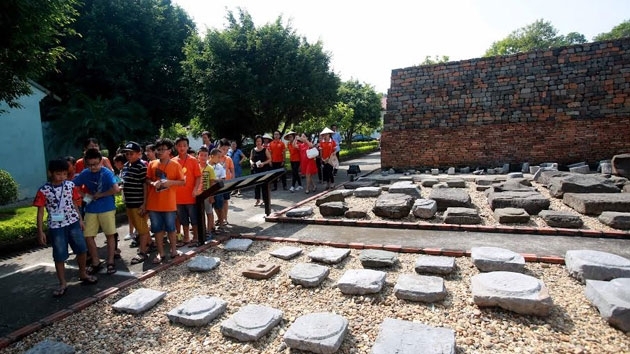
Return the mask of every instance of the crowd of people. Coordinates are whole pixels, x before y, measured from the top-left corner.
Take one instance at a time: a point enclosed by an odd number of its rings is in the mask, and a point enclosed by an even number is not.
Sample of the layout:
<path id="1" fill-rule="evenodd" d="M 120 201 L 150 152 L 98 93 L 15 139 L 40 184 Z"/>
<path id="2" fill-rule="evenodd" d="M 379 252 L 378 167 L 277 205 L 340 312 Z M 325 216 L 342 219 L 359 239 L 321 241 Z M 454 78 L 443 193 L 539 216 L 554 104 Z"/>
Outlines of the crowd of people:
<path id="1" fill-rule="evenodd" d="M 115 218 L 116 214 L 115 195 L 122 193 L 131 232 L 126 236 L 138 250 L 130 263 L 135 264 L 149 260 L 149 255 L 155 251 L 151 263 L 160 264 L 166 259 L 165 240 L 168 240 L 168 251 L 170 258 L 181 256 L 179 248 L 198 238 L 198 222 L 206 222 L 206 241 L 223 232 L 228 222 L 229 202 L 232 196 L 241 197 L 240 190 L 212 196 L 204 200 L 206 220 L 198 220 L 196 197 L 219 181 L 241 177 L 244 164 L 249 162 L 252 174 L 285 167 L 287 152 L 290 162 L 291 188 L 287 187 L 287 174 L 279 178 L 283 189 L 293 193 L 302 190 L 307 194 L 316 191 L 315 176 L 329 189 L 334 187 L 334 179 L 337 170 L 341 137 L 333 124 L 332 129 L 326 128 L 316 137 L 290 131 L 282 136 L 280 131 L 275 131 L 272 137 L 267 134 L 256 136 L 249 157 L 245 155 L 236 142 L 222 139 L 213 142 L 210 132 L 202 132 L 202 146 L 196 150 L 192 149 L 188 138 L 180 137 L 175 140 L 162 138 L 143 147 L 134 141 L 128 141 L 116 154 L 112 162 L 101 154 L 98 140 L 92 137 L 86 141 L 82 157 L 77 160 L 70 156 L 49 161 L 48 166 L 49 181 L 39 189 L 33 203 L 37 208 L 37 226 L 39 242 L 44 245 L 50 240 L 59 285 L 53 292 L 53 296 L 63 296 L 68 288 L 65 272 L 65 263 L 69 257 L 68 246 L 72 249 L 79 267 L 79 279 L 84 284 L 95 284 L 98 280 L 95 275 L 104 267 L 107 275 L 117 273 L 115 259 L 120 258 Z M 107 255 L 105 262 L 100 259 L 95 239 L 100 229 L 106 235 Z M 264 206 L 268 189 L 258 185 L 254 190 L 255 206 Z M 47 213 L 48 233 L 44 232 L 44 218 Z M 278 190 L 278 179 L 273 184 L 273 191 Z M 301 184 L 305 176 L 305 187 Z"/>

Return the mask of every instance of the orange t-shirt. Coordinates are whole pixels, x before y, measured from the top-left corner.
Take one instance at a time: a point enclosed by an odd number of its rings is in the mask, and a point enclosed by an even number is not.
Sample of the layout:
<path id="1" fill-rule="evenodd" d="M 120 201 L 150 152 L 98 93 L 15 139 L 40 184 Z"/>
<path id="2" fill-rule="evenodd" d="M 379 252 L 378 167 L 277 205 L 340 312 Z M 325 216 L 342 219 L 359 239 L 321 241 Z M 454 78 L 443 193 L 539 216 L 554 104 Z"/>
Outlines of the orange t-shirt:
<path id="1" fill-rule="evenodd" d="M 167 212 L 177 211 L 176 194 L 178 187 L 171 187 L 157 192 L 156 188 L 149 186 L 148 188 L 147 202 L 146 209 L 150 211 Z M 180 165 L 176 162 L 170 160 L 166 163 L 162 163 L 158 160 L 152 160 L 147 167 L 147 179 L 151 181 L 156 181 L 161 179 L 176 180 L 184 180 L 184 174 Z"/>
<path id="2" fill-rule="evenodd" d="M 185 177 L 185 185 L 176 188 L 176 203 L 184 205 L 195 204 L 195 197 L 193 196 L 193 192 L 197 178 L 201 178 L 201 171 L 198 160 L 194 156 L 186 155 L 186 157 L 182 159 L 178 156 L 173 158 L 172 161 L 177 162 L 182 167 L 182 171 Z"/>
<path id="3" fill-rule="evenodd" d="M 284 143 L 280 140 L 272 140 L 269 145 L 269 150 L 270 148 L 272 162 L 284 162 L 285 154 L 285 149 L 286 147 Z"/>
<path id="4" fill-rule="evenodd" d="M 225 169 L 226 173 L 226 177 L 225 180 L 230 180 L 234 178 L 234 172 L 235 174 L 233 160 L 228 156 L 223 156 L 219 159 Z"/>
<path id="5" fill-rule="evenodd" d="M 290 156 L 290 161 L 293 162 L 299 162 L 300 160 L 300 151 L 299 147 L 296 147 L 292 144 L 294 143 L 289 143 L 288 146 L 288 148 Z"/>
<path id="6" fill-rule="evenodd" d="M 75 166 L 75 175 L 79 174 L 85 167 L 84 158 L 81 158 L 76 161 Z M 107 157 L 103 156 L 102 159 L 102 165 L 112 171 L 114 171 L 114 170 L 110 161 Z"/>
<path id="7" fill-rule="evenodd" d="M 323 141 L 319 143 L 319 145 L 321 149 L 321 156 L 322 160 L 324 160 L 330 157 L 333 152 L 334 154 L 334 152 L 336 148 L 336 144 L 335 142 L 331 140 L 332 141 L 326 142 Z"/>

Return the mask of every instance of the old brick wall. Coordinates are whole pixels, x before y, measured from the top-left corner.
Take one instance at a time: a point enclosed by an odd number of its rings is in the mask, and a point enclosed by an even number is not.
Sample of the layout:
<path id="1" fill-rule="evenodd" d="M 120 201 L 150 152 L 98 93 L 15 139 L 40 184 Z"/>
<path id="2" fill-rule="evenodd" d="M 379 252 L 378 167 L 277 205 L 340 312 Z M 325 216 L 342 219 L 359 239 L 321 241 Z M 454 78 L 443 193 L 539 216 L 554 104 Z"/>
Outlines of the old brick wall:
<path id="1" fill-rule="evenodd" d="M 630 37 L 622 40 L 605 41 L 499 57 L 483 58 L 393 70 L 381 140 L 382 165 L 387 168 L 416 168 L 462 166 L 499 166 L 505 163 L 528 163 L 555 162 L 566 164 L 582 161 L 594 163 L 619 153 L 630 152 Z"/>

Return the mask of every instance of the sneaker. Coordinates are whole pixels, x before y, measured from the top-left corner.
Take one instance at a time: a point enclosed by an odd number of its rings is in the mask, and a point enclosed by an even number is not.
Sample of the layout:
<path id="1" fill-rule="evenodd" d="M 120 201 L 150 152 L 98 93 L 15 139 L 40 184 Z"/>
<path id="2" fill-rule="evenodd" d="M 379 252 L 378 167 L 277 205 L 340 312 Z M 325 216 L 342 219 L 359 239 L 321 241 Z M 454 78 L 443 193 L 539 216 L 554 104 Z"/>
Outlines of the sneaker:
<path id="1" fill-rule="evenodd" d="M 295 189 L 294 187 L 290 187 L 289 191 L 292 193 L 296 190 Z"/>
<path id="2" fill-rule="evenodd" d="M 133 238 L 132 234 L 128 233 L 123 239 L 123 240 L 128 241 L 126 240 L 131 240 Z"/>
<path id="3" fill-rule="evenodd" d="M 303 187 L 301 186 L 297 186 L 295 189 L 295 191 L 298 191 L 303 189 Z"/>

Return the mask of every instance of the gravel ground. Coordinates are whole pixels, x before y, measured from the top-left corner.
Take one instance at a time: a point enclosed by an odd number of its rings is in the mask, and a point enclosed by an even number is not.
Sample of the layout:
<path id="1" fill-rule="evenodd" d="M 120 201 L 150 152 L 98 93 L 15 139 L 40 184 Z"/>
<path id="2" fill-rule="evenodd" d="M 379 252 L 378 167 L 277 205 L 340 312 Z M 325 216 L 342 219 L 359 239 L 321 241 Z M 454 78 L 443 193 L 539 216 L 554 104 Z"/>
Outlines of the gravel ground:
<path id="1" fill-rule="evenodd" d="M 399 266 L 388 270 L 387 282 L 380 294 L 365 296 L 345 296 L 334 286 L 345 270 L 362 268 L 358 258 L 361 250 L 352 250 L 350 256 L 340 264 L 332 266 L 330 275 L 320 287 L 311 289 L 294 286 L 287 275 L 294 264 L 310 261 L 306 255 L 317 247 L 295 244 L 305 252 L 290 262 L 268 256 L 269 251 L 288 244 L 256 241 L 247 252 L 226 252 L 221 245 L 207 250 L 203 255 L 221 258 L 221 265 L 209 273 L 190 273 L 185 263 L 174 267 L 102 301 L 49 327 L 43 329 L 0 352 L 9 353 L 26 350 L 45 338 L 60 340 L 73 345 L 79 353 L 300 353 L 286 348 L 281 337 L 298 316 L 312 312 L 331 311 L 349 319 L 350 326 L 339 353 L 368 353 L 376 338 L 380 323 L 388 317 L 455 329 L 457 353 L 630 353 L 630 333 L 625 334 L 609 326 L 584 296 L 584 286 L 569 276 L 563 266 L 534 263 L 526 264 L 526 273 L 544 281 L 554 302 L 554 307 L 550 315 L 544 318 L 513 313 L 496 308 L 481 309 L 474 305 L 470 291 L 470 277 L 478 273 L 469 258 L 456 258 L 457 271 L 444 279 L 448 295 L 444 301 L 432 304 L 416 303 L 397 299 L 392 292 L 399 273 L 414 273 L 415 254 L 399 254 Z M 262 304 L 281 309 L 284 313 L 282 322 L 257 342 L 246 344 L 222 337 L 219 324 L 246 304 Z M 227 311 L 204 328 L 191 328 L 169 323 L 165 313 L 182 302 L 196 295 L 218 296 L 228 302 Z M 167 297 L 152 309 L 141 315 L 120 314 L 112 311 L 111 304 L 140 287 L 168 291 Z M 263 261 L 281 265 L 281 272 L 268 280 L 253 280 L 243 277 L 240 272 L 252 264 Z"/>
<path id="2" fill-rule="evenodd" d="M 475 182 L 467 182 L 465 188 L 468 193 L 475 208 L 478 210 L 482 220 L 482 225 L 495 226 L 502 225 L 518 227 L 527 227 L 550 228 L 542 218 L 536 215 L 531 215 L 529 223 L 523 224 L 500 224 L 494 217 L 494 213 L 490 207 L 488 200 L 484 192 L 477 191 Z M 543 196 L 550 200 L 550 210 L 564 211 L 581 216 L 584 223 L 583 229 L 590 229 L 604 231 L 619 231 L 602 223 L 595 217 L 581 214 L 563 203 L 561 199 L 553 198 L 549 193 L 548 189 L 541 184 L 532 181 L 532 186 L 536 188 Z M 387 220 L 373 214 L 372 209 L 377 198 L 357 198 L 353 196 L 346 198 L 346 203 L 351 210 L 367 211 L 367 217 L 359 220 Z M 428 219 L 423 219 L 417 218 L 411 214 L 404 218 L 396 221 L 424 224 L 439 224 L 443 223 L 443 216 L 444 212 L 438 212 L 435 217 Z M 312 206 L 315 214 L 310 218 L 321 219 L 325 218 L 319 212 L 319 208 L 315 206 L 315 200 L 302 206 Z M 428 198 L 432 188 L 422 187 L 418 184 L 423 198 Z M 332 219 L 338 219 L 342 217 L 328 217 Z"/>

